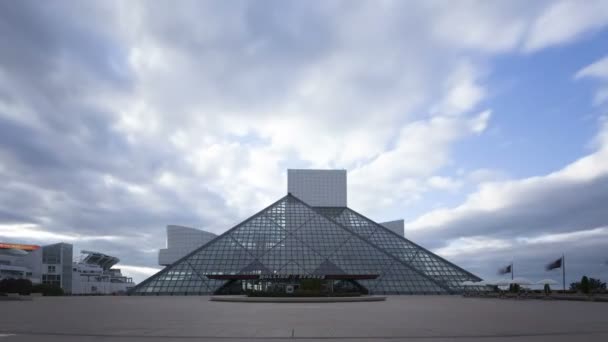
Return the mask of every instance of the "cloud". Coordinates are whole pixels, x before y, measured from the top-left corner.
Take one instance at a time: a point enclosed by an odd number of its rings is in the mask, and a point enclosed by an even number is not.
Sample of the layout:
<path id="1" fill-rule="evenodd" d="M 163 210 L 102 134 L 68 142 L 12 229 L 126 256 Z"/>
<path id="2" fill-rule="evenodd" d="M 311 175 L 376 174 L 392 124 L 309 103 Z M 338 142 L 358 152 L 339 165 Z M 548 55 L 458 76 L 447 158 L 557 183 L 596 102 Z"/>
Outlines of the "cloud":
<path id="1" fill-rule="evenodd" d="M 474 118 L 470 113 L 484 97 L 483 75 L 477 70 L 475 61 L 446 58 L 434 61 L 428 48 L 413 50 L 408 45 L 425 42 L 424 28 L 416 28 L 415 14 L 400 10 L 399 4 L 384 3 L 378 6 L 360 3 L 349 6 L 308 7 L 289 3 L 283 6 L 284 16 L 278 17 L 249 5 L 213 8 L 216 19 L 203 24 L 187 15 L 178 23 L 158 17 L 158 7 L 138 5 L 128 11 L 137 23 L 124 38 L 131 47 L 130 63 L 136 78 L 142 81 L 135 96 L 138 100 L 122 111 L 121 124 L 116 128 L 136 143 L 149 136 L 169 136 L 173 145 L 198 177 L 205 179 L 208 189 L 223 196 L 230 208 L 244 215 L 258 209 L 250 203 L 267 202 L 281 193 L 273 190 L 284 180 L 284 166 L 363 168 L 372 161 L 381 162 L 388 147 L 395 146 L 395 155 L 399 154 L 399 144 L 412 144 L 400 138 L 400 129 L 413 123 L 431 120 L 426 113 L 434 98 L 441 98 L 432 111 L 435 116 L 463 115 L 449 120 L 458 133 L 445 132 L 454 139 L 437 145 L 437 155 L 448 155 L 449 143 L 484 130 L 489 118 L 489 111 Z M 299 54 L 295 56 L 283 46 L 277 51 L 276 45 L 291 44 L 291 38 L 307 42 L 298 48 Z M 236 19 L 236 28 L 223 32 L 213 26 Z M 206 12 L 206 5 L 191 3 L 184 5 L 193 13 Z M 437 168 L 432 166 L 416 177 L 429 176 Z M 339 17 L 328 21 L 332 11 L 343 11 Z M 424 183 L 423 179 L 412 179 L 410 183 L 416 187 Z M 141 124 L 141 113 L 145 113 L 148 122 Z M 320 22 L 311 29 L 310 20 Z M 444 50 L 447 55 L 453 54 L 451 47 Z M 403 34 L 415 30 L 424 34 Z M 239 187 L 229 187 L 236 179 Z M 277 67 L 267 68 L 271 60 Z M 403 147 L 415 154 L 412 147 Z M 367 201 L 360 201 L 368 210 Z M 369 24 L 363 29 L 361 21 Z"/>
<path id="2" fill-rule="evenodd" d="M 439 190 L 446 190 L 451 191 L 458 190 L 462 186 L 462 182 L 448 177 L 436 176 L 432 176 L 434 177 L 429 178 L 428 182 L 429 186 Z"/>
<path id="3" fill-rule="evenodd" d="M 566 282 L 567 286 L 574 281 L 578 281 L 584 275 L 600 279 L 605 279 L 608 273 L 605 263 L 606 257 L 604 247 L 608 242 L 608 230 L 605 226 L 588 230 L 551 234 L 543 234 L 530 237 L 512 239 L 481 236 L 462 237 L 452 240 L 444 246 L 433 251 L 461 265 L 466 265 L 467 269 L 489 280 L 497 279 L 503 276 L 497 274 L 498 269 L 513 262 L 515 275 L 528 278 L 534 281 L 549 278 L 557 280 L 561 289 L 562 270 L 545 271 L 545 265 L 564 255 L 566 260 Z"/>
<path id="4" fill-rule="evenodd" d="M 514 1 L 502 2 L 462 1 L 452 6 L 441 1 L 430 1 L 426 4 L 432 8 L 435 18 L 431 29 L 434 37 L 444 44 L 470 49 L 474 51 L 482 51 L 493 53 L 508 51 L 516 48 L 525 33 L 527 22 L 532 17 L 528 14 L 535 12 L 536 3 L 525 2 L 525 10 L 522 2 Z"/>
<path id="5" fill-rule="evenodd" d="M 513 245 L 509 240 L 490 238 L 483 236 L 473 236 L 471 237 L 462 237 L 452 240 L 445 246 L 434 250 L 435 253 L 447 258 L 470 256 L 477 256 L 489 253 L 494 253 L 500 250 L 512 249 Z"/>
<path id="6" fill-rule="evenodd" d="M 608 227 L 602 227 L 593 229 L 580 231 L 563 233 L 546 235 L 537 237 L 529 238 L 522 238 L 518 240 L 528 244 L 536 244 L 564 242 L 577 242 L 578 240 L 582 240 L 591 238 L 604 237 L 608 237 Z"/>
<path id="7" fill-rule="evenodd" d="M 608 56 L 607 56 L 578 71 L 575 76 L 575 78 L 591 77 L 593 78 L 608 79 Z"/>
<path id="8" fill-rule="evenodd" d="M 400 205 L 416 200 L 425 190 L 425 183 L 428 177 L 436 172 L 450 162 L 449 154 L 451 145 L 455 142 L 468 136 L 479 133 L 486 126 L 486 122 L 489 118 L 488 111 L 476 115 L 463 117 L 443 116 L 435 116 L 427 120 L 416 121 L 403 126 L 395 143 L 395 148 L 387 151 L 368 163 L 351 171 L 349 175 L 349 186 L 354 194 L 348 201 L 353 208 L 363 208 L 373 212 L 380 208 L 400 203 Z"/>
<path id="9" fill-rule="evenodd" d="M 477 191 L 470 194 L 462 204 L 452 208 L 444 208 L 431 211 L 406 224 L 406 234 L 414 239 L 430 241 L 430 236 L 440 235 L 447 239 L 456 239 L 460 237 L 509 238 L 534 236 L 540 234 L 555 234 L 561 232 L 572 232 L 591 229 L 608 225 L 608 216 L 605 207 L 608 184 L 608 144 L 606 138 L 608 127 L 604 121 L 596 138 L 597 150 L 559 170 L 546 175 L 515 180 L 498 181 L 481 183 Z"/>
<path id="10" fill-rule="evenodd" d="M 545 9 L 539 17 L 534 20 L 523 46 L 523 50 L 527 52 L 537 51 L 550 46 L 568 43 L 578 38 L 582 35 L 591 32 L 598 31 L 608 25 L 608 2 L 601 0 L 578 1 L 574 0 L 564 0 L 551 3 L 549 7 Z"/>
<path id="11" fill-rule="evenodd" d="M 489 253 L 512 251 L 519 248 L 539 247 L 543 245 L 547 246 L 566 243 L 575 244 L 580 246 L 580 242 L 585 243 L 599 244 L 596 239 L 604 240 L 608 238 L 608 227 L 600 227 L 587 230 L 553 234 L 544 234 L 531 237 L 521 237 L 513 239 L 508 239 L 492 238 L 485 236 L 478 236 L 462 237 L 454 239 L 444 246 L 435 250 L 439 254 L 445 257 L 456 257 L 477 256 Z"/>
<path id="12" fill-rule="evenodd" d="M 173 224 L 199 226 L 219 234 L 285 193 L 286 167 L 349 168 L 351 206 L 365 212 L 378 213 L 390 206 L 400 209 L 435 188 L 462 190 L 459 179 L 448 172 L 456 163 L 451 152 L 457 142 L 476 138 L 491 126 L 494 113 L 486 101 L 491 92 L 489 57 L 518 50 L 541 4 L 529 9 L 526 2 L 504 2 L 495 6 L 469 1 L 453 5 L 440 2 L 274 2 L 270 3 L 181 1 L 178 7 L 169 2 L 107 1 L 81 3 L 21 1 L 17 4 L 0 3 L 0 82 L 0 211 L 1 237 L 17 240 L 43 239 L 71 241 L 78 247 L 115 255 L 132 267 L 153 267 L 156 262 L 155 250 L 164 245 L 164 225 Z"/>
<path id="13" fill-rule="evenodd" d="M 506 173 L 504 171 L 500 170 L 484 168 L 480 168 L 482 169 L 477 169 L 472 171 L 467 175 L 467 179 L 472 183 L 477 184 L 486 182 L 499 181 L 504 180 L 508 178 Z"/>
<path id="14" fill-rule="evenodd" d="M 608 56 L 607 56 L 589 65 L 578 71 L 575 75 L 575 79 L 587 78 L 596 79 L 600 81 L 601 85 L 600 89 L 596 92 L 594 100 L 594 104 L 599 105 L 606 102 L 608 99 Z"/>
<path id="15" fill-rule="evenodd" d="M 80 241 L 95 241 L 99 240 L 110 241 L 115 241 L 121 238 L 118 236 L 100 236 L 82 235 L 74 233 L 63 233 L 46 231 L 42 230 L 39 226 L 30 224 L 0 224 L 0 236 L 15 239 L 19 239 L 32 240 L 41 242 L 56 241 L 56 242 L 63 241 L 67 242 Z"/>
<path id="16" fill-rule="evenodd" d="M 441 255 L 462 265 L 485 278 L 496 278 L 495 271 L 515 259 L 518 275 L 539 279 L 548 275 L 543 273 L 544 264 L 564 253 L 569 261 L 568 282 L 578 279 L 585 274 L 604 279 L 608 274 L 604 264 L 606 257 L 604 246 L 608 241 L 608 217 L 605 204 L 608 200 L 608 124 L 601 118 L 599 131 L 593 140 L 594 151 L 560 169 L 545 175 L 519 179 L 485 178 L 486 171 L 482 170 L 481 179 L 477 178 L 479 172 L 470 173 L 472 179 L 479 179 L 479 186 L 461 204 L 451 208 L 442 208 L 425 213 L 405 224 L 406 236 Z"/>
<path id="17" fill-rule="evenodd" d="M 447 115 L 455 115 L 468 112 L 474 108 L 485 96 L 485 89 L 478 84 L 479 74 L 470 63 L 462 62 L 448 77 L 444 83 L 444 88 L 445 96 L 435 108 L 431 112 Z"/>

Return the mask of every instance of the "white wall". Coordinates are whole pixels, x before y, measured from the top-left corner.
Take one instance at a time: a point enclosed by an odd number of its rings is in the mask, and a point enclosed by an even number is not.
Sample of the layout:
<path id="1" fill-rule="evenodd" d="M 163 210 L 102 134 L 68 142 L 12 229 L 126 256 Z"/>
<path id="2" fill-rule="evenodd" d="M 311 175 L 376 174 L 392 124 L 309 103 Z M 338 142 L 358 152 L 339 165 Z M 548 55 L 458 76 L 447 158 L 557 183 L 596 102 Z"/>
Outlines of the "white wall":
<path id="1" fill-rule="evenodd" d="M 209 242 L 217 236 L 216 234 L 193 228 L 173 225 L 169 225 L 167 228 L 167 249 L 159 249 L 159 265 L 169 265 L 196 249 Z"/>
<path id="2" fill-rule="evenodd" d="M 324 207 L 347 207 L 347 175 L 346 170 L 321 170 L 299 169 L 288 169 L 288 187 L 287 191 L 311 206 Z"/>
<path id="3" fill-rule="evenodd" d="M 127 286 L 135 286 L 135 283 L 114 283 L 107 281 L 94 281 L 92 276 L 87 278 L 86 276 L 82 276 L 78 273 L 74 272 L 72 282 L 72 294 L 76 294 L 80 295 L 87 294 L 110 294 L 125 293 L 127 290 Z M 95 287 L 95 290 L 92 288 Z"/>
<path id="4" fill-rule="evenodd" d="M 380 223 L 380 224 L 386 228 L 396 233 L 401 236 L 404 236 L 404 220 L 399 220 L 391 221 Z"/>

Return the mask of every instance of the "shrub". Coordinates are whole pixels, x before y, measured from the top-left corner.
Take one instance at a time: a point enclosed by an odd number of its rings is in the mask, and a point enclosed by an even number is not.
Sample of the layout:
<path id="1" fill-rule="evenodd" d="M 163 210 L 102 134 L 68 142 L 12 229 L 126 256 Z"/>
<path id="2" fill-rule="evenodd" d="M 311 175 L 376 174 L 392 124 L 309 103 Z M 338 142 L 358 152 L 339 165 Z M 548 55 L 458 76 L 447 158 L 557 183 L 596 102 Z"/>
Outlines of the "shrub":
<path id="1" fill-rule="evenodd" d="M 321 292 L 322 282 L 320 279 L 303 279 L 300 281 L 300 285 L 299 290 L 303 291 L 307 291 L 320 293 Z"/>
<path id="2" fill-rule="evenodd" d="M 31 293 L 32 283 L 29 279 L 14 279 L 4 279 L 0 281 L 0 293 L 18 293 L 22 295 L 27 295 Z"/>
<path id="3" fill-rule="evenodd" d="M 590 293 L 590 285 L 589 280 L 587 276 L 583 276 L 580 283 L 580 289 L 583 293 L 587 294 Z"/>
<path id="4" fill-rule="evenodd" d="M 515 293 L 519 293 L 521 289 L 520 285 L 515 283 L 509 285 L 509 292 Z"/>
<path id="5" fill-rule="evenodd" d="M 60 296 L 64 295 L 63 289 L 57 286 L 52 285 L 48 284 L 39 284 L 32 286 L 31 291 L 33 293 L 41 293 L 45 296 Z"/>
<path id="6" fill-rule="evenodd" d="M 606 290 L 606 283 L 601 281 L 600 279 L 589 278 L 589 282 L 590 290 L 593 292 L 602 292 Z"/>
<path id="7" fill-rule="evenodd" d="M 600 279 L 590 278 L 583 276 L 580 282 L 574 282 L 570 284 L 570 290 L 579 292 L 588 293 L 602 292 L 606 290 L 606 283 L 601 281 Z"/>

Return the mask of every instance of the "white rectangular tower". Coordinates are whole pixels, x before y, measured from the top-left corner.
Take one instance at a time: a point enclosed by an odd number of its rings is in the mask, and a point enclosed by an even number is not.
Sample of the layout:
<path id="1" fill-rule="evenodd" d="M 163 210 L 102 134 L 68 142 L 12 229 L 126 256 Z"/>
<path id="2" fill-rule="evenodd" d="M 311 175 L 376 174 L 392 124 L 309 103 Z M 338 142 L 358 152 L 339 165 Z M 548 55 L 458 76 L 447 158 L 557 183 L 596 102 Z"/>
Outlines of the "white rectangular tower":
<path id="1" fill-rule="evenodd" d="M 390 230 L 394 232 L 400 236 L 404 236 L 404 221 L 405 220 L 401 219 L 400 220 L 396 220 L 387 222 L 383 222 L 379 224 Z"/>
<path id="2" fill-rule="evenodd" d="M 311 206 L 320 207 L 347 207 L 347 181 L 346 170 L 324 170 L 302 169 L 288 169 L 288 192 L 305 202 Z"/>

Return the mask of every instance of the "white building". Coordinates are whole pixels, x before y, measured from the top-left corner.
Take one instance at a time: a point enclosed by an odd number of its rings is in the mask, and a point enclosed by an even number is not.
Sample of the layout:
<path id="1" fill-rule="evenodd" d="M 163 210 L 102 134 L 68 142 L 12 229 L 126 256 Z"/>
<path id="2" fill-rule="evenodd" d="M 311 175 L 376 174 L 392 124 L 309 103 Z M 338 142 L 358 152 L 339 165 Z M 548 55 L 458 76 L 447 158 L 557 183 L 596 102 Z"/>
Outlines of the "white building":
<path id="1" fill-rule="evenodd" d="M 42 246 L 41 282 L 44 284 L 54 285 L 62 288 L 66 294 L 72 293 L 72 273 L 73 245 L 66 243 L 57 243 L 52 245 Z M 31 265 L 35 270 L 38 266 L 34 258 Z"/>
<path id="2" fill-rule="evenodd" d="M 167 248 L 159 250 L 159 257 L 158 261 L 159 265 L 164 266 L 169 265 L 173 263 L 199 247 L 214 239 L 217 235 L 209 232 L 194 228 L 175 225 L 169 225 L 166 227 L 167 233 Z"/>
<path id="3" fill-rule="evenodd" d="M 0 243 L 0 278 L 19 278 L 28 279 L 35 284 L 43 283 L 61 287 L 65 293 L 71 293 L 72 279 L 72 244 L 60 243 L 44 246 L 4 243 Z"/>
<path id="4" fill-rule="evenodd" d="M 325 170 L 303 169 L 287 169 L 288 181 L 287 192 L 290 193 L 313 207 L 347 207 L 347 174 L 346 170 Z"/>
<path id="5" fill-rule="evenodd" d="M 379 223 L 383 226 L 394 232 L 400 236 L 404 236 L 404 219 L 399 219 L 401 220 L 397 220 Z"/>
<path id="6" fill-rule="evenodd" d="M 34 283 L 41 283 L 41 262 L 34 262 L 37 260 L 41 260 L 42 251 L 40 246 L 9 243 L 0 243 L 0 280 L 5 278 L 28 279 Z"/>
<path id="7" fill-rule="evenodd" d="M 308 204 L 314 207 L 347 207 L 347 170 L 296 169 L 287 169 L 288 180 L 287 191 Z M 400 236 L 404 236 L 404 220 L 397 220 L 387 222 L 379 223 Z"/>
<path id="8" fill-rule="evenodd" d="M 101 253 L 83 250 L 79 261 L 73 263 L 72 287 L 72 294 L 125 294 L 131 287 L 135 286 L 131 278 L 122 275 L 121 269 L 111 268 L 119 262 L 118 258 Z"/>
<path id="9" fill-rule="evenodd" d="M 28 279 L 34 284 L 48 284 L 61 287 L 66 294 L 116 294 L 125 293 L 131 287 L 135 286 L 132 279 L 122 275 L 120 269 L 111 268 L 119 262 L 118 258 L 96 252 L 82 251 L 83 255 L 79 261 L 73 262 L 73 245 L 65 243 L 60 243 L 44 246 L 29 245 L 6 243 L 0 243 L 0 279 L 7 278 L 19 278 Z"/>

